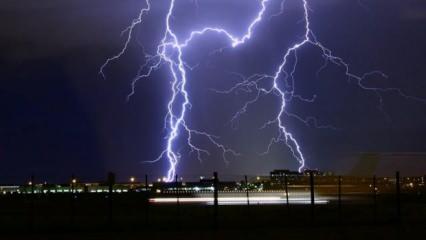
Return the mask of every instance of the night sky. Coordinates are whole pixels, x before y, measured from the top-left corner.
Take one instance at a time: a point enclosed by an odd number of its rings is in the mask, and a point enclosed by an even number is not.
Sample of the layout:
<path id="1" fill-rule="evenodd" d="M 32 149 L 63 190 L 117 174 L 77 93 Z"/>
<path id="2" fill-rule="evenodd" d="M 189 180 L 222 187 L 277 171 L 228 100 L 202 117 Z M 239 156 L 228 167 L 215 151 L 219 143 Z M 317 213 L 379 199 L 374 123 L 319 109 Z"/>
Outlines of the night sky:
<path id="1" fill-rule="evenodd" d="M 155 176 L 163 176 L 168 167 L 166 160 L 153 164 L 142 163 L 156 158 L 163 149 L 167 132 L 163 127 L 169 93 L 170 74 L 164 67 L 147 79 L 139 81 L 136 86 L 136 93 L 127 103 L 126 96 L 131 91 L 130 84 L 140 65 L 144 64 L 143 50 L 152 54 L 164 30 L 164 18 L 168 5 L 166 0 L 153 0 L 153 9 L 143 24 L 136 28 L 127 52 L 121 59 L 110 64 L 105 70 L 106 79 L 97 74 L 105 60 L 120 51 L 126 38 L 120 34 L 145 5 L 143 0 L 43 1 L 22 1 L 4 0 L 0 5 L 0 110 L 0 183 L 23 183 L 32 173 L 45 181 L 65 181 L 73 173 L 86 181 L 104 179 L 107 171 L 115 171 L 122 180 L 130 175 L 141 176 L 146 173 Z M 300 1 L 289 0 L 283 15 L 269 18 L 280 9 L 280 1 L 272 1 L 268 6 L 266 19 L 256 27 L 254 37 L 241 47 L 212 53 L 215 49 L 226 46 L 228 42 L 219 35 L 211 34 L 199 38 L 184 56 L 188 64 L 195 67 L 189 74 L 189 89 L 193 105 L 187 122 L 196 129 L 202 129 L 220 137 L 221 142 L 241 153 L 240 157 L 229 157 L 230 164 L 225 164 L 218 151 L 202 139 L 197 142 L 213 153 L 201 163 L 182 146 L 182 160 L 177 172 L 185 176 L 206 175 L 216 170 L 224 175 L 265 174 L 276 168 L 297 169 L 297 163 L 284 145 L 275 145 L 269 155 L 259 156 L 266 148 L 275 129 L 259 130 L 264 122 L 272 118 L 278 107 L 277 99 L 271 96 L 263 98 L 255 104 L 234 125 L 229 122 L 233 115 L 253 93 L 223 95 L 215 93 L 211 89 L 227 89 L 240 80 L 233 72 L 249 75 L 260 72 L 273 73 L 285 50 L 303 35 L 302 11 Z M 317 75 L 324 62 L 318 49 L 307 46 L 298 52 L 299 64 L 296 74 L 296 92 L 305 97 L 317 96 L 314 103 L 290 102 L 287 110 L 304 117 L 316 116 L 319 125 L 333 125 L 336 129 L 318 129 L 291 118 L 285 118 L 286 125 L 302 146 L 309 167 L 346 174 L 353 168 L 361 152 L 426 152 L 426 104 L 407 99 L 392 93 L 383 94 L 383 111 L 378 109 L 379 102 L 375 93 L 362 90 L 352 81 L 348 81 L 343 69 L 331 64 Z M 426 44 L 426 2 L 419 0 L 367 0 L 361 1 L 339 0 L 310 0 L 311 26 L 319 41 L 350 64 L 352 72 L 359 74 L 379 69 L 388 75 L 387 79 L 375 76 L 366 79 L 365 84 L 372 87 L 397 87 L 408 95 L 426 99 Z M 222 26 L 237 35 L 242 35 L 259 8 L 259 2 L 254 0 L 178 0 L 172 25 L 180 37 L 185 37 L 191 29 L 197 29 L 205 25 Z M 403 167 L 403 174 L 426 174 L 426 159 L 401 159 L 397 166 Z M 382 172 L 390 173 L 395 170 L 388 163 Z"/>

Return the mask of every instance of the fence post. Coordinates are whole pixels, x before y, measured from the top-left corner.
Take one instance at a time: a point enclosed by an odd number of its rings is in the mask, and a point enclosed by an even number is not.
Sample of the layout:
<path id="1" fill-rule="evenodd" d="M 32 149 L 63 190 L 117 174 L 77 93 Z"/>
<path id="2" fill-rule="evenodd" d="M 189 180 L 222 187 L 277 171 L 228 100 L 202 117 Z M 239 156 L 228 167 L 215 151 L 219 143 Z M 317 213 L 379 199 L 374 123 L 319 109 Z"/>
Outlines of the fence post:
<path id="1" fill-rule="evenodd" d="M 342 194 L 341 190 L 342 180 L 342 176 L 338 176 L 338 214 L 339 222 L 341 222 L 341 218 L 342 200 L 341 196 Z"/>
<path id="2" fill-rule="evenodd" d="M 179 198 L 179 186 L 178 186 L 179 184 L 178 179 L 178 175 L 175 175 L 175 193 L 177 201 L 177 203 L 178 207 L 180 203 Z"/>
<path id="3" fill-rule="evenodd" d="M 315 203 L 314 186 L 314 178 L 313 171 L 311 171 L 309 172 L 310 182 L 310 191 L 311 209 L 311 219 L 312 223 L 314 223 L 315 213 Z"/>
<path id="4" fill-rule="evenodd" d="M 35 230 L 35 176 L 33 175 L 31 175 L 29 184 L 30 186 L 31 191 L 30 204 L 30 230 L 31 232 Z"/>
<path id="5" fill-rule="evenodd" d="M 35 176 L 33 175 L 31 175 L 30 182 L 31 190 L 31 194 L 34 195 L 35 191 Z"/>
<path id="6" fill-rule="evenodd" d="M 401 207 L 400 184 L 400 174 L 398 170 L 396 173 L 396 200 L 397 220 L 396 218 L 398 224 L 401 220 Z"/>
<path id="7" fill-rule="evenodd" d="M 70 186 L 71 184 L 71 193 L 74 193 L 75 189 L 75 185 L 76 181 L 75 176 L 73 173 L 71 176 Z"/>
<path id="8" fill-rule="evenodd" d="M 108 194 L 108 223 L 110 227 L 112 227 L 113 221 L 113 187 L 115 183 L 115 175 L 113 172 L 109 172 L 108 174 L 108 178 L 107 180 L 109 189 Z"/>
<path id="9" fill-rule="evenodd" d="M 148 225 L 149 223 L 149 199 L 150 195 L 148 181 L 148 176 L 149 175 L 145 174 L 145 193 L 146 193 L 145 195 L 146 199 L 144 200 L 146 200 L 145 204 L 146 202 L 145 209 L 145 224 Z"/>
<path id="10" fill-rule="evenodd" d="M 422 177 L 423 191 L 422 195 L 424 200 L 426 200 L 426 175 L 425 175 Z"/>
<path id="11" fill-rule="evenodd" d="M 373 220 L 376 224 L 377 220 L 377 184 L 376 175 L 374 175 L 373 178 Z"/>
<path id="12" fill-rule="evenodd" d="M 245 180 L 246 192 L 247 206 L 248 206 L 250 205 L 249 194 L 248 182 L 247 175 L 244 176 Z"/>
<path id="13" fill-rule="evenodd" d="M 218 173 L 216 172 L 213 173 L 214 177 L 213 181 L 214 193 L 214 227 L 217 228 L 218 226 L 218 183 L 219 179 L 218 178 Z"/>
<path id="14" fill-rule="evenodd" d="M 250 221 L 250 207 L 249 192 L 249 187 L 248 182 L 247 175 L 244 176 L 245 182 L 246 192 L 247 208 L 247 222 L 249 225 Z"/>
<path id="15" fill-rule="evenodd" d="M 177 224 L 177 228 L 180 228 L 180 204 L 179 195 L 178 176 L 176 173 L 175 178 L 175 188 L 176 204 L 176 216 Z"/>
<path id="16" fill-rule="evenodd" d="M 70 215 L 71 228 L 74 224 L 75 220 L 75 188 L 76 180 L 74 174 L 72 174 L 71 177 L 71 217 Z"/>
<path id="17" fill-rule="evenodd" d="M 285 191 L 286 201 L 287 211 L 289 215 L 290 209 L 289 199 L 288 184 L 288 177 L 286 172 L 284 175 L 284 185 Z"/>

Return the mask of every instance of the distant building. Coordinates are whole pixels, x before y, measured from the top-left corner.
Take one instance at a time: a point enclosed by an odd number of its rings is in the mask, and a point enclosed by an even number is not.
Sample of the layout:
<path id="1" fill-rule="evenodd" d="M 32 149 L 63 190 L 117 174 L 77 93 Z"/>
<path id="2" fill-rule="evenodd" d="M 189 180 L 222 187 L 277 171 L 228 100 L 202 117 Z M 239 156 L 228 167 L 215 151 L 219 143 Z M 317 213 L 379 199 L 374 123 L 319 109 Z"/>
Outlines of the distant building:
<path id="1" fill-rule="evenodd" d="M 162 182 L 164 181 L 155 182 L 152 187 L 152 191 L 159 193 L 165 192 L 176 191 L 176 185 L 179 189 L 179 191 L 185 191 L 206 192 L 210 192 L 214 191 L 214 180 L 211 178 L 199 178 L 201 179 L 197 182 Z M 218 191 L 231 191 L 240 189 L 240 183 L 233 181 L 218 181 Z"/>
<path id="2" fill-rule="evenodd" d="M 284 177 L 285 175 L 289 176 L 294 175 L 300 175 L 300 173 L 296 171 L 293 171 L 286 169 L 282 170 L 274 170 L 270 172 L 270 175 L 271 179 Z"/>
<path id="3" fill-rule="evenodd" d="M 303 175 L 308 176 L 310 175 L 311 172 L 314 176 L 323 176 L 327 175 L 325 174 L 319 170 L 315 169 L 306 169 L 303 171 Z"/>
<path id="4" fill-rule="evenodd" d="M 285 176 L 287 176 L 287 180 L 290 181 L 294 181 L 294 179 L 301 175 L 300 173 L 296 171 L 293 171 L 286 169 L 282 170 L 274 170 L 270 172 L 270 178 L 271 186 L 284 184 L 285 180 Z"/>

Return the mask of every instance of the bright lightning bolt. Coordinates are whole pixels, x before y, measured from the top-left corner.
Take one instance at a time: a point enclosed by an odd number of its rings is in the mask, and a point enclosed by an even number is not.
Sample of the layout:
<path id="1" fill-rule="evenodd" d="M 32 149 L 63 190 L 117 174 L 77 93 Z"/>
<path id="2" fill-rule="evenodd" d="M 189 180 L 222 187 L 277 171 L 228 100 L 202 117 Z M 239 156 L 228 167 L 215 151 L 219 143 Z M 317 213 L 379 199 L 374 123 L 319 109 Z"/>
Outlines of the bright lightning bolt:
<path id="1" fill-rule="evenodd" d="M 156 70 L 165 64 L 171 75 L 171 95 L 167 107 L 167 113 L 165 119 L 165 126 L 168 132 L 165 150 L 153 162 L 166 158 L 169 163 L 166 180 L 173 181 L 178 163 L 181 157 L 175 146 L 177 141 L 181 135 L 186 136 L 186 145 L 197 154 L 197 158 L 201 160 L 203 154 L 210 155 L 208 151 L 197 146 L 193 141 L 193 136 L 203 136 L 222 152 L 223 157 L 226 162 L 228 154 L 238 156 L 240 154 L 219 142 L 219 138 L 204 131 L 191 129 L 186 122 L 187 113 L 191 107 L 190 95 L 187 90 L 188 81 L 187 74 L 188 65 L 184 60 L 185 49 L 191 46 L 192 40 L 207 33 L 214 33 L 222 35 L 229 40 L 230 47 L 235 48 L 250 40 L 257 25 L 263 20 L 269 0 L 259 0 L 260 8 L 255 17 L 248 25 L 242 36 L 236 36 L 225 29 L 216 27 L 206 27 L 191 31 L 187 39 L 179 39 L 171 26 L 176 0 L 171 0 L 164 20 L 165 26 L 164 34 L 160 42 L 157 46 L 155 55 L 145 54 L 146 61 L 132 82 L 130 97 L 135 93 L 135 84 L 140 79 L 147 78 Z M 295 136 L 285 127 L 284 116 L 293 117 L 308 125 L 312 124 L 319 128 L 335 128 L 331 126 L 319 126 L 315 117 L 303 118 L 286 110 L 287 104 L 294 99 L 307 102 L 313 102 L 316 98 L 307 99 L 295 93 L 294 80 L 294 75 L 297 65 L 297 51 L 308 44 L 320 50 L 325 60 L 324 69 L 329 62 L 343 68 L 348 79 L 354 80 L 361 89 L 372 91 L 376 94 L 379 100 L 379 108 L 382 108 L 382 93 L 393 92 L 403 97 L 425 103 L 425 100 L 407 95 L 397 88 L 379 88 L 367 87 L 363 82 L 367 77 L 373 75 L 386 76 L 378 70 L 360 76 L 351 72 L 348 64 L 341 58 L 333 55 L 332 51 L 319 42 L 311 28 L 310 19 L 310 12 L 308 0 L 300 0 L 303 10 L 304 33 L 303 38 L 288 48 L 283 54 L 282 61 L 277 64 L 276 71 L 271 74 L 257 74 L 247 77 L 242 77 L 242 81 L 230 89 L 223 91 L 214 91 L 227 94 L 240 89 L 245 90 L 249 89 L 257 91 L 255 97 L 248 101 L 244 105 L 233 117 L 231 121 L 236 121 L 242 114 L 246 113 L 250 105 L 254 103 L 262 96 L 272 94 L 278 98 L 280 106 L 274 118 L 266 123 L 263 128 L 273 125 L 277 126 L 277 134 L 270 141 L 265 154 L 271 149 L 272 145 L 282 142 L 286 144 L 293 156 L 299 163 L 299 172 L 305 168 L 305 159 L 302 149 Z M 118 54 L 107 59 L 100 69 L 100 74 L 104 76 L 104 69 L 109 63 L 118 59 L 124 54 L 132 38 L 134 28 L 142 22 L 142 18 L 151 11 L 151 0 L 145 0 L 146 7 L 141 10 L 138 16 L 121 34 L 127 34 L 124 46 Z M 286 0 L 282 0 L 279 11 L 269 17 L 275 17 L 284 13 Z M 260 87 L 259 82 L 268 80 L 272 83 L 270 88 Z M 291 72 L 286 71 L 290 66 Z M 284 77 L 284 84 L 280 79 Z M 290 64 L 292 58 L 294 64 Z"/>

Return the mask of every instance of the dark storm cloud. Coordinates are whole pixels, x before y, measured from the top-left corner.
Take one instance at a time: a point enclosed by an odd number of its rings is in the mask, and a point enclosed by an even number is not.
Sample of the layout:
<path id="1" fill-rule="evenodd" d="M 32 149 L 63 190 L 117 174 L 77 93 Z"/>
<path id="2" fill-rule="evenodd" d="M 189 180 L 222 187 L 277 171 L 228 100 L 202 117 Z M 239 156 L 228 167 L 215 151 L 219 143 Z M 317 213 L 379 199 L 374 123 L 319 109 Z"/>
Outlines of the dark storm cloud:
<path id="1" fill-rule="evenodd" d="M 116 32 L 112 33 L 111 29 L 122 28 L 129 22 L 129 15 L 134 16 L 137 12 L 137 8 L 143 5 L 138 1 L 111 1 L 107 4 L 103 1 L 43 1 L 42 3 L 38 1 L 12 1 L 8 0 L 2 2 L 0 9 L 1 17 L 3 22 L 0 34 L 3 44 L 7 44 L 7 52 L 17 59 L 22 58 L 38 58 L 46 56 L 59 55 L 66 53 L 70 49 L 78 47 L 87 47 L 92 45 L 100 48 L 107 47 L 112 43 L 117 43 L 118 38 Z M 132 5 L 136 8 L 124 8 L 124 4 Z"/>
<path id="2" fill-rule="evenodd" d="M 426 18 L 426 5 L 424 1 L 420 0 L 411 0 L 410 3 L 402 7 L 401 12 L 401 18 L 404 20 L 420 21 L 424 21 Z"/>
<path id="3" fill-rule="evenodd" d="M 87 178 L 103 178 L 106 170 L 113 169 L 123 176 L 147 173 L 159 175 L 164 173 L 165 162 L 153 165 L 140 164 L 144 160 L 153 160 L 162 149 L 166 132 L 162 129 L 168 90 L 168 72 L 163 69 L 137 85 L 137 93 L 129 102 L 125 101 L 130 81 L 142 63 L 141 46 L 152 53 L 165 25 L 159 19 L 164 15 L 168 1 L 153 1 L 154 10 L 134 33 L 138 40 L 131 43 L 127 54 L 106 69 L 107 79 L 101 79 L 97 71 L 105 59 L 118 52 L 124 40 L 120 33 L 138 13 L 144 2 L 139 0 L 117 1 L 16 1 L 6 0 L 0 6 L 0 73 L 1 77 L 0 98 L 2 113 L 0 120 L 0 141 L 1 181 L 24 181 L 30 173 L 35 173 L 46 178 L 64 180 L 73 172 Z M 205 128 L 220 136 L 224 142 L 245 154 L 240 158 L 233 159 L 227 167 L 212 147 L 213 157 L 206 159 L 202 164 L 190 157 L 182 163 L 181 174 L 209 174 L 213 168 L 229 174 L 263 174 L 274 168 L 296 167 L 296 161 L 289 156 L 287 148 L 276 146 L 271 155 L 260 157 L 255 153 L 264 150 L 272 131 L 258 131 L 259 126 L 276 110 L 276 100 L 268 97 L 252 107 L 241 119 L 237 130 L 232 130 L 227 121 L 248 96 L 221 96 L 210 92 L 210 88 L 225 88 L 239 80 L 227 73 L 231 70 L 251 74 L 257 71 L 273 72 L 285 48 L 300 36 L 302 26 L 299 1 L 292 0 L 282 16 L 264 22 L 256 28 L 256 35 L 244 47 L 211 56 L 210 51 L 227 43 L 219 35 L 197 40 L 187 54 L 188 62 L 199 66 L 189 74 L 191 78 L 190 90 L 194 105 L 189 121 L 196 127 Z M 288 109 L 304 116 L 315 115 L 321 124 L 333 124 L 341 130 L 319 130 L 289 119 L 287 123 L 302 144 L 309 166 L 340 171 L 351 169 L 358 152 L 374 151 L 412 152 L 425 151 L 426 121 L 425 106 L 390 94 L 385 95 L 385 109 L 390 119 L 377 109 L 377 96 L 359 90 L 353 83 L 349 84 L 338 67 L 330 66 L 317 77 L 315 73 L 322 63 L 321 58 L 314 49 L 308 47 L 300 52 L 297 88 L 304 96 L 318 95 L 317 102 L 313 104 L 290 104 Z M 321 41 L 349 62 L 356 73 L 380 69 L 389 75 L 389 79 L 370 78 L 367 84 L 400 87 L 409 94 L 423 97 L 426 90 L 424 60 L 426 33 L 422 30 L 425 25 L 425 1 L 361 1 L 311 0 L 312 27 Z M 189 0 L 180 2 L 174 20 L 175 27 L 183 37 L 190 27 L 199 27 L 206 23 L 224 25 L 238 34 L 258 9 L 258 1 L 198 1 L 199 9 Z M 271 2 L 278 10 L 280 0 Z M 419 162 L 419 169 L 425 169 L 425 163 Z M 269 10 L 268 15 L 277 11 Z"/>

